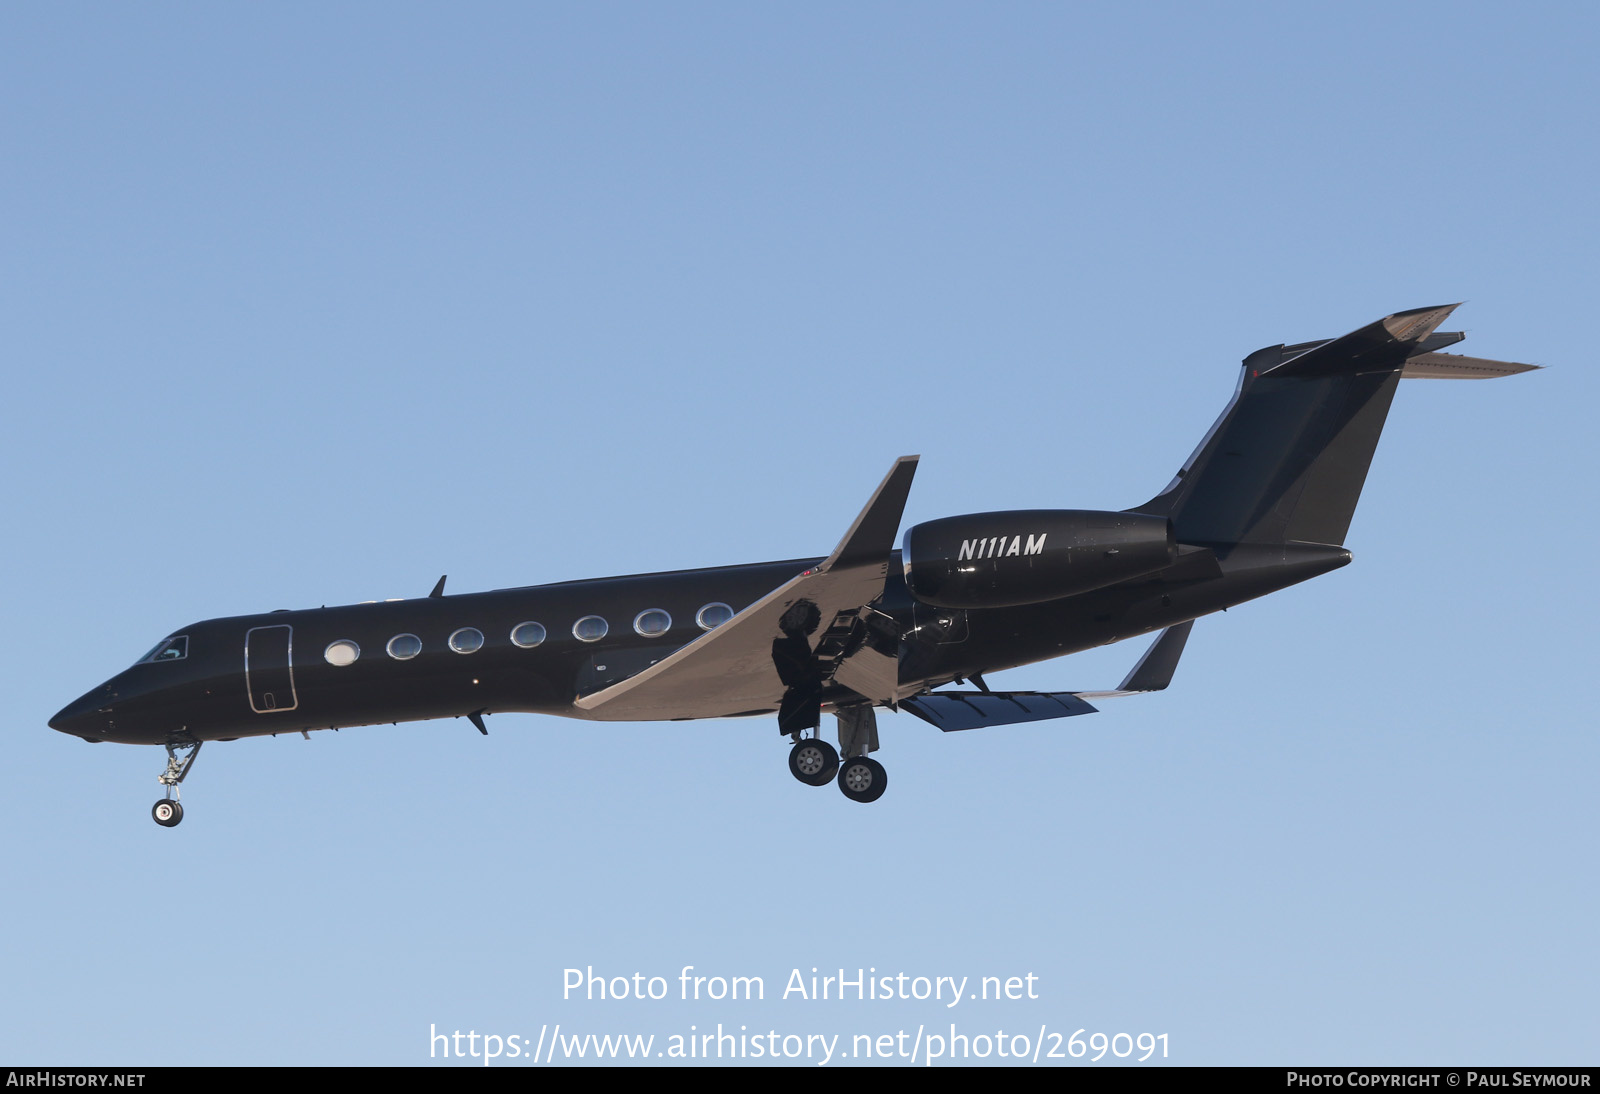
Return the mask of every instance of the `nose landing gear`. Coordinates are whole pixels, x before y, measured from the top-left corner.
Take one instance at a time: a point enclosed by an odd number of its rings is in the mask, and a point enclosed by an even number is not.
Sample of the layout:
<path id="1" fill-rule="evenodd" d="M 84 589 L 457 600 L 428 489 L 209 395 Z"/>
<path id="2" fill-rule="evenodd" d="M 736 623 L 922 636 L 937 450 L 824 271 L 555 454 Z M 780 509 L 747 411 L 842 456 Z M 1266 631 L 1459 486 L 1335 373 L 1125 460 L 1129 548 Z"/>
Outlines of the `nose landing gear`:
<path id="1" fill-rule="evenodd" d="M 179 785 L 185 778 L 198 755 L 202 741 L 188 742 L 169 742 L 166 746 L 168 757 L 166 770 L 158 777 L 158 781 L 167 788 L 166 797 L 156 802 L 152 809 L 152 816 L 156 823 L 164 827 L 173 827 L 179 824 L 183 817 L 183 809 L 179 800 Z M 177 754 L 183 751 L 189 751 L 188 757 L 180 762 Z"/>

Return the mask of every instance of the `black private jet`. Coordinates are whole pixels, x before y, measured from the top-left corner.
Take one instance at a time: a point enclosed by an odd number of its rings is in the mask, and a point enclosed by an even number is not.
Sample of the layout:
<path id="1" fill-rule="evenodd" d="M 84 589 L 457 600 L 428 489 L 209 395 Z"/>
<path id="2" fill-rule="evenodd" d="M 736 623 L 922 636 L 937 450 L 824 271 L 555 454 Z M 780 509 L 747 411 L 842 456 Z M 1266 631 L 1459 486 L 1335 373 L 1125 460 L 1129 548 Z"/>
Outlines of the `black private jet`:
<path id="1" fill-rule="evenodd" d="M 483 733 L 490 712 L 531 712 L 599 721 L 775 716 L 795 779 L 819 787 L 833 780 L 852 801 L 876 801 L 888 781 L 878 760 L 877 707 L 906 711 L 942 730 L 957 731 L 1091 713 L 1090 700 L 1166 688 L 1195 619 L 1345 566 L 1345 536 L 1397 384 L 1404 378 L 1490 378 L 1538 367 L 1441 353 L 1464 335 L 1436 331 L 1454 305 L 1397 313 L 1336 339 L 1262 348 L 1245 359 L 1235 396 L 1169 486 L 1148 501 L 1124 511 L 1032 510 L 969 514 L 917 524 L 894 546 L 918 457 L 899 458 L 828 557 L 628 576 L 444 596 L 444 578 L 423 598 L 206 620 L 178 629 L 130 667 L 59 711 L 50 727 L 88 740 L 164 746 L 169 756 L 153 817 L 167 827 L 181 821 L 180 785 L 206 741 L 443 717 L 466 717 Z M 983 675 L 1154 632 L 1161 633 L 1118 689 L 1101 692 L 996 692 Z M 837 750 L 820 735 L 824 712 L 837 718 Z"/>

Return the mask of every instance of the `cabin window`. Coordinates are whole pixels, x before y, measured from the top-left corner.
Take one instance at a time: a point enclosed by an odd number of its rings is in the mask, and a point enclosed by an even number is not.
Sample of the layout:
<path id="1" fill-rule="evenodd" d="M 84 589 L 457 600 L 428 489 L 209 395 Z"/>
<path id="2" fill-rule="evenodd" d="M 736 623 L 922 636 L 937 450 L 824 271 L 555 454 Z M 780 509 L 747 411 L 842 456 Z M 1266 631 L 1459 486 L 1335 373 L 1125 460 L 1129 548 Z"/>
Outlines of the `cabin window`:
<path id="1" fill-rule="evenodd" d="M 547 634 L 545 627 L 540 622 L 522 622 L 512 629 L 510 636 L 512 643 L 518 647 L 526 649 L 537 647 L 545 641 Z"/>
<path id="2" fill-rule="evenodd" d="M 449 647 L 454 651 L 460 654 L 470 654 L 482 648 L 484 641 L 484 637 L 480 630 L 470 627 L 464 627 L 457 630 L 450 635 L 448 641 Z"/>
<path id="3" fill-rule="evenodd" d="M 607 621 L 599 616 L 591 615 L 582 618 L 575 623 L 572 630 L 574 637 L 584 642 L 596 642 L 605 637 L 609 630 Z"/>
<path id="4" fill-rule="evenodd" d="M 187 652 L 187 636 L 176 636 L 164 640 L 135 663 L 159 662 L 180 660 L 186 658 Z"/>
<path id="5" fill-rule="evenodd" d="M 328 663 L 337 667 L 347 666 L 355 662 L 360 656 L 360 647 L 354 640 L 340 639 L 331 643 L 325 648 L 324 655 L 325 659 Z"/>
<path id="6" fill-rule="evenodd" d="M 725 623 L 733 617 L 735 613 L 729 605 L 717 601 L 704 606 L 696 613 L 696 623 L 702 629 L 708 631 Z"/>
<path id="7" fill-rule="evenodd" d="M 658 637 L 664 634 L 670 629 L 672 622 L 670 614 L 663 609 L 648 609 L 638 614 L 633 621 L 633 629 L 640 635 L 646 637 Z"/>
<path id="8" fill-rule="evenodd" d="M 416 635 L 404 633 L 395 636 L 390 639 L 386 647 L 386 651 L 391 658 L 398 660 L 408 660 L 417 656 L 422 651 L 422 642 Z"/>

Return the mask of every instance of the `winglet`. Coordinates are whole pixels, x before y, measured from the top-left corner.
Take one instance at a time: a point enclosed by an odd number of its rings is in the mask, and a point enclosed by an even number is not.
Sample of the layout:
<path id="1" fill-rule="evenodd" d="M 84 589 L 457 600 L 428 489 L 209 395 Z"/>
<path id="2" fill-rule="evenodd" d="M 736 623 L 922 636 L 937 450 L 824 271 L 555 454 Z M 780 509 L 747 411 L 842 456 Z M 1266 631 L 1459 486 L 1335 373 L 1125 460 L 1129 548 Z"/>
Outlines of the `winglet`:
<path id="1" fill-rule="evenodd" d="M 821 573 L 835 568 L 882 563 L 886 565 L 895 542 L 904 508 L 920 456 L 912 455 L 899 458 L 832 553 L 818 568 Z"/>
<path id="2" fill-rule="evenodd" d="M 1165 629 L 1145 653 L 1116 690 L 1096 692 L 1085 691 L 1072 693 L 1086 699 L 1114 698 L 1163 690 L 1169 686 L 1193 625 L 1191 620 Z"/>
<path id="3" fill-rule="evenodd" d="M 1164 690 L 1169 686 L 1193 625 L 1193 619 L 1165 629 L 1119 686 L 1119 691 L 1132 694 Z"/>
<path id="4" fill-rule="evenodd" d="M 1164 690 L 1170 683 L 1192 626 L 1192 619 L 1165 629 L 1126 677 L 1118 690 L 1095 692 L 990 692 L 986 686 L 982 692 L 934 692 L 902 700 L 899 706 L 945 732 L 1053 719 L 1095 712 L 1086 699 L 1112 698 Z"/>

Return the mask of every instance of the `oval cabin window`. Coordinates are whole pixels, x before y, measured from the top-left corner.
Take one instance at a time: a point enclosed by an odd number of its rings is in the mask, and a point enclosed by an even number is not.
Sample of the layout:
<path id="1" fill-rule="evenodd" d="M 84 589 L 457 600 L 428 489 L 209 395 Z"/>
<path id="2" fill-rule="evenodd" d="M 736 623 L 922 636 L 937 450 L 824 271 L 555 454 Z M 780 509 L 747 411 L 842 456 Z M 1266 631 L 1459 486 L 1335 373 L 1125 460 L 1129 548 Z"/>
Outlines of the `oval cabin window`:
<path id="1" fill-rule="evenodd" d="M 484 636 L 478 629 L 470 627 L 463 627 L 452 633 L 448 639 L 448 643 L 451 649 L 460 654 L 468 654 L 478 651 L 484 644 Z"/>
<path id="2" fill-rule="evenodd" d="M 605 637 L 609 629 L 606 620 L 598 616 L 592 615 L 581 618 L 574 624 L 572 633 L 578 640 L 588 643 L 596 642 Z"/>
<path id="3" fill-rule="evenodd" d="M 703 630 L 709 631 L 729 621 L 735 614 L 732 608 L 724 603 L 717 602 L 705 605 L 697 612 L 696 623 Z"/>
<path id="4" fill-rule="evenodd" d="M 386 651 L 391 658 L 399 660 L 408 660 L 417 656 L 422 651 L 422 642 L 417 636 L 406 633 L 397 635 L 390 639 L 386 647 Z"/>
<path id="5" fill-rule="evenodd" d="M 640 635 L 646 637 L 658 637 L 666 633 L 671 628 L 672 622 L 670 614 L 661 609 L 649 609 L 638 614 L 635 618 L 633 624 L 634 630 Z"/>
<path id="6" fill-rule="evenodd" d="M 510 637 L 513 644 L 524 649 L 537 647 L 545 641 L 547 635 L 546 630 L 542 624 L 535 622 L 524 622 L 517 625 L 511 632 Z"/>
<path id="7" fill-rule="evenodd" d="M 347 666 L 355 662 L 360 656 L 360 647 L 354 640 L 341 639 L 330 643 L 326 648 L 324 654 L 325 659 L 328 663 L 337 667 Z"/>

